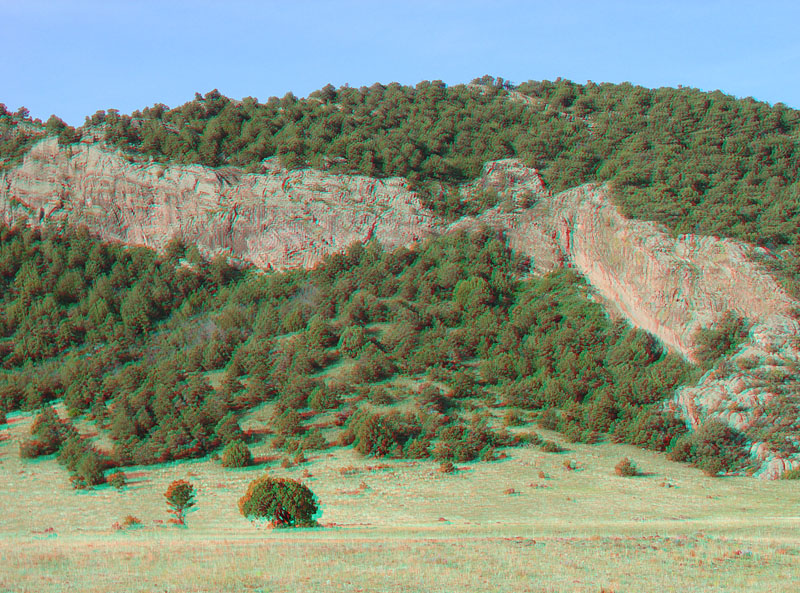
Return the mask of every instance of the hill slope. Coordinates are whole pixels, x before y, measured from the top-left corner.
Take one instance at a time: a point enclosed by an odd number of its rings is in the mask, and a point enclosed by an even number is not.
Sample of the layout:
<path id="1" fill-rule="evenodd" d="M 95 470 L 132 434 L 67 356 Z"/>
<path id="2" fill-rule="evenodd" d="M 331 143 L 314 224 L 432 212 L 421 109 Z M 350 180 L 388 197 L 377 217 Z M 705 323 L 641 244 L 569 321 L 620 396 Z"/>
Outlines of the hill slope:
<path id="1" fill-rule="evenodd" d="M 452 221 L 425 207 L 425 196 L 410 189 L 410 182 L 401 178 L 379 179 L 303 169 L 288 171 L 273 160 L 264 161 L 261 173 L 247 173 L 235 168 L 214 169 L 198 165 L 170 165 L 137 163 L 95 141 L 60 148 L 55 138 L 37 143 L 20 164 L 0 176 L 0 212 L 7 222 L 84 224 L 98 237 L 162 249 L 177 236 L 211 254 L 220 252 L 264 268 L 310 267 L 353 243 L 375 239 L 388 248 L 413 245 L 426 238 L 454 230 L 492 226 L 504 232 L 511 248 L 531 258 L 531 271 L 542 274 L 565 265 L 579 270 L 604 300 L 635 325 L 647 329 L 684 356 L 693 356 L 699 329 L 713 326 L 729 311 L 751 322 L 750 334 L 733 359 L 723 361 L 696 386 L 682 390 L 675 398 L 684 415 L 695 425 L 709 415 L 719 417 L 751 435 L 753 454 L 766 461 L 762 474 L 773 478 L 786 469 L 797 450 L 794 387 L 778 374 L 790 375 L 797 362 L 798 325 L 791 311 L 796 304 L 771 277 L 748 259 L 749 247 L 734 241 L 691 235 L 674 238 L 656 224 L 624 219 L 611 202 L 607 186 L 587 185 L 552 196 L 537 172 L 512 159 L 487 163 L 478 179 L 449 188 L 442 187 L 435 199 L 469 203 L 486 200 L 481 212 Z M 778 434 L 774 432 L 776 415 L 781 419 Z"/>

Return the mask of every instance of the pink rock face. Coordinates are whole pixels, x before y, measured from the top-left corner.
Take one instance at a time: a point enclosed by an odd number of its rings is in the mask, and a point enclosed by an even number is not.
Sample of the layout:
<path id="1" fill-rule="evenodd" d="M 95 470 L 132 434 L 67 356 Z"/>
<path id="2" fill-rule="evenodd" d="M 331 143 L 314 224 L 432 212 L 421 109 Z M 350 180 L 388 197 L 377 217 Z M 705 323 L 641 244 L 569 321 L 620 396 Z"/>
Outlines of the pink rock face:
<path id="1" fill-rule="evenodd" d="M 673 238 L 658 224 L 624 219 L 613 206 L 604 187 L 589 184 L 551 197 L 538 172 L 511 158 L 486 164 L 480 177 L 461 188 L 464 195 L 489 188 L 500 192 L 501 204 L 477 216 L 446 223 L 424 207 L 403 178 L 377 180 L 362 176 L 335 175 L 313 170 L 282 171 L 274 159 L 264 161 L 263 174 L 245 174 L 233 168 L 213 169 L 201 166 L 165 166 L 154 163 L 132 163 L 122 155 L 90 142 L 60 150 L 54 138 L 37 143 L 20 166 L 0 176 L 0 217 L 9 222 L 22 217 L 34 225 L 53 220 L 85 225 L 100 238 L 161 249 L 176 235 L 194 243 L 206 254 L 221 253 L 262 268 L 311 267 L 329 253 L 341 251 L 354 242 L 376 239 L 386 247 L 411 246 L 430 236 L 484 224 L 504 230 L 512 248 L 530 257 L 535 274 L 570 265 L 585 276 L 604 302 L 637 326 L 646 329 L 676 351 L 691 359 L 695 332 L 714 323 L 729 309 L 753 323 L 748 340 L 727 364 L 678 392 L 673 403 L 693 425 L 708 416 L 718 417 L 738 428 L 751 427 L 773 395 L 756 372 L 764 368 L 790 368 L 798 362 L 798 322 L 788 313 L 795 304 L 777 282 L 746 257 L 749 247 L 734 241 L 690 235 Z M 759 442 L 752 447 L 764 462 L 761 476 L 773 477 L 792 460 L 768 456 Z"/>
<path id="2" fill-rule="evenodd" d="M 163 167 L 159 164 L 131 163 L 117 153 L 107 152 L 97 145 L 80 145 L 61 151 L 53 139 L 39 143 L 24 160 L 23 165 L 0 178 L 0 212 L 7 221 L 23 214 L 36 222 L 41 217 L 85 225 L 100 238 L 162 249 L 176 235 L 196 244 L 206 253 L 222 252 L 264 268 L 284 268 L 313 265 L 329 253 L 342 250 L 351 243 L 376 238 L 388 247 L 411 244 L 442 230 L 441 226 L 402 179 L 377 180 L 358 176 L 331 175 L 311 170 L 293 171 L 270 170 L 264 175 L 244 174 L 234 169 L 212 169 L 200 166 Z"/>

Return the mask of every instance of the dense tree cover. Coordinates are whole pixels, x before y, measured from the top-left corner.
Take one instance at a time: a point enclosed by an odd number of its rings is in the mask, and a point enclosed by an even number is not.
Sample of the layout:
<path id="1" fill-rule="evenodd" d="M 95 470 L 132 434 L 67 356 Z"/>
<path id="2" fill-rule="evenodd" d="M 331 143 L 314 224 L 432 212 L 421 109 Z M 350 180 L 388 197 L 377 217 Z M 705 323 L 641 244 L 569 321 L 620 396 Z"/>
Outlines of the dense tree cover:
<path id="1" fill-rule="evenodd" d="M 604 436 L 664 451 L 686 430 L 684 423 L 662 409 L 662 404 L 693 371 L 680 357 L 667 353 L 652 336 L 607 318 L 600 305 L 589 301 L 587 285 L 570 269 L 520 281 L 529 263 L 511 252 L 501 234 L 487 229 L 439 237 L 413 250 L 384 251 L 378 243 L 354 244 L 343 253 L 331 255 L 314 269 L 267 274 L 231 270 L 219 275 L 220 262 L 187 264 L 182 246 L 173 243 L 164 255 L 92 241 L 83 231 L 43 231 L 3 228 L 0 258 L 2 351 L 0 381 L 0 409 L 33 409 L 60 398 L 71 415 L 90 418 L 114 440 L 113 464 L 149 463 L 202 455 L 228 443 L 228 458 L 247 451 L 237 419 L 243 411 L 268 400 L 273 402 L 273 444 L 302 459 L 302 452 L 330 446 L 310 418 L 332 412 L 343 431 L 339 445 L 353 445 L 365 455 L 453 460 L 492 459 L 497 448 L 520 442 L 503 430 L 490 428 L 480 410 L 496 405 L 539 411 L 543 421 L 575 441 L 595 442 Z M 221 380 L 212 388 L 206 374 L 223 370 Z M 60 438 L 47 451 L 63 449 L 68 438 Z M 393 407 L 396 402 L 410 402 L 402 413 Z"/>
<path id="2" fill-rule="evenodd" d="M 800 203 L 798 178 L 800 113 L 780 104 L 773 105 L 690 88 L 647 89 L 629 84 L 577 84 L 566 80 L 525 82 L 517 86 L 487 76 L 469 85 L 447 86 L 438 81 L 424 81 L 413 87 L 394 84 L 357 88 L 327 86 L 302 100 L 290 94 L 261 103 L 252 97 L 234 102 L 214 90 L 172 110 L 161 103 L 126 116 L 110 109 L 88 117 L 84 129 L 102 126 L 108 141 L 136 156 L 188 163 L 243 166 L 258 172 L 261 159 L 277 155 L 286 167 L 315 167 L 378 176 L 405 176 L 422 189 L 431 207 L 444 214 L 460 214 L 493 204 L 489 196 L 483 204 L 461 204 L 447 186 L 475 177 L 487 160 L 515 156 L 540 169 L 549 187 L 557 191 L 588 181 L 610 181 L 623 212 L 634 217 L 660 220 L 676 231 L 730 236 L 755 243 L 794 246 L 797 242 Z M 63 142 L 78 136 L 49 120 L 48 132 L 59 134 Z"/>

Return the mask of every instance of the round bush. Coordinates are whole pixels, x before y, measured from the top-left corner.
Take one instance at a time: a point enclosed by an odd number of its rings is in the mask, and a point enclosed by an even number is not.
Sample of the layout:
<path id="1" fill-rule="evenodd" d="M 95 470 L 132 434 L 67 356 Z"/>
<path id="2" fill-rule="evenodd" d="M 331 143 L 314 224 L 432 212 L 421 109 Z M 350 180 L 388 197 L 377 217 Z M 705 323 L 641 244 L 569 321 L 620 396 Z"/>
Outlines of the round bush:
<path id="1" fill-rule="evenodd" d="M 303 484 L 295 480 L 276 478 L 265 475 L 251 482 L 246 493 L 239 501 L 239 509 L 242 515 L 249 519 L 262 518 L 270 520 L 275 526 L 296 527 L 302 526 L 307 527 L 317 525 L 313 518 L 318 509 L 314 494 Z"/>
<path id="2" fill-rule="evenodd" d="M 223 467 L 236 468 L 245 467 L 251 464 L 253 459 L 250 451 L 246 444 L 240 440 L 235 440 L 228 444 L 225 448 L 222 455 L 222 463 Z"/>
<path id="3" fill-rule="evenodd" d="M 626 477 L 632 477 L 638 475 L 638 470 L 633 462 L 629 458 L 625 457 L 618 462 L 615 467 L 615 474 L 619 476 Z"/>

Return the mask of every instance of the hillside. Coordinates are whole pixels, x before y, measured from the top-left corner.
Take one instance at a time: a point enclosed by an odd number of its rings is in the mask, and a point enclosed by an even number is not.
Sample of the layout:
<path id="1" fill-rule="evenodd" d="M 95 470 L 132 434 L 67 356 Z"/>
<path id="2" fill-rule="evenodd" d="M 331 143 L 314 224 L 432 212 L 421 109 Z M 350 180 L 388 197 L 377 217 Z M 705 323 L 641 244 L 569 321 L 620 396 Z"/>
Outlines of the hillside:
<path id="1" fill-rule="evenodd" d="M 612 438 L 673 451 L 701 466 L 717 458 L 724 469 L 776 478 L 798 461 L 796 372 L 798 357 L 796 302 L 764 268 L 779 270 L 785 286 L 792 288 L 790 251 L 777 260 L 774 250 L 795 246 L 792 200 L 796 192 L 796 112 L 698 91 L 530 82 L 513 89 L 486 78 L 472 85 L 325 89 L 305 99 L 233 102 L 213 92 L 173 111 L 159 105 L 128 116 L 99 112 L 77 131 L 52 118 L 43 126 L 3 109 L 0 215 L 8 225 L 28 224 L 43 231 L 3 230 L 3 407 L 32 409 L 50 399 L 63 399 L 76 419 L 86 416 L 114 441 L 106 463 L 146 462 L 204 454 L 222 443 L 243 411 L 272 398 L 301 415 L 280 446 L 293 453 L 305 446 L 291 435 L 309 430 L 314 414 L 338 409 L 360 451 L 374 455 L 409 455 L 408 446 L 443 459 L 460 455 L 441 443 L 472 442 L 462 454 L 473 457 L 511 442 L 476 423 L 471 413 L 489 405 L 532 409 L 576 440 Z M 411 416 L 389 416 L 387 440 L 377 450 L 361 432 L 374 412 L 362 399 L 406 409 L 407 391 L 458 413 L 428 419 L 421 401 Z M 660 344 L 605 317 L 592 301 L 659 338 Z M 166 255 L 98 243 L 76 227 L 105 240 L 155 248 Z M 287 270 L 266 276 L 230 268 L 225 259 L 267 270 Z M 167 413 L 178 397 L 188 402 L 191 413 Z M 208 385 L 208 372 L 225 370 L 224 385 Z M 710 438 L 717 452 L 707 456 L 697 438 Z M 692 371 L 676 352 L 709 372 Z M 348 355 L 347 335 L 361 342 Z M 737 237 L 773 248 L 751 248 Z M 664 223 L 630 220 L 621 213 Z"/>

